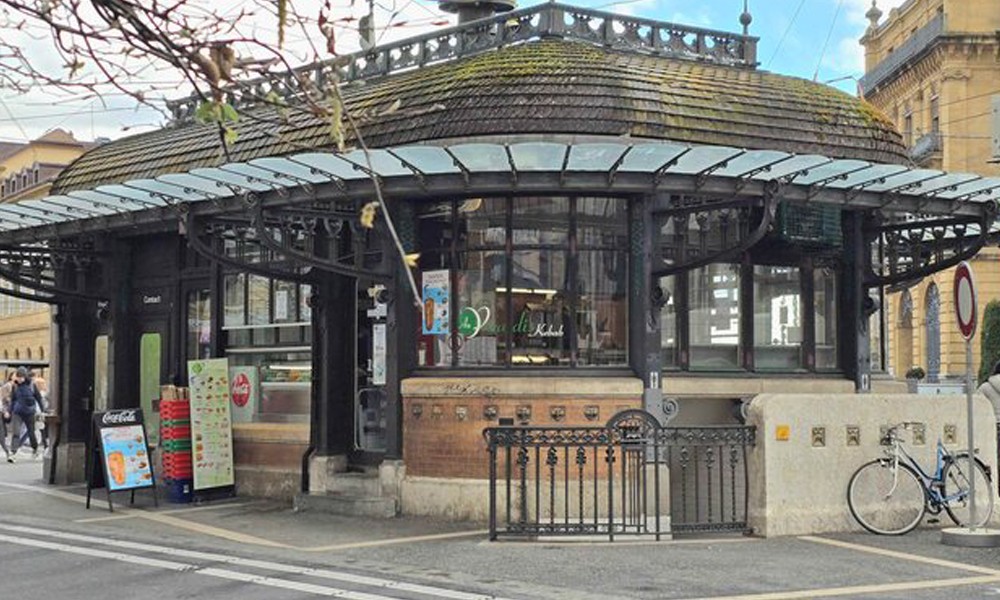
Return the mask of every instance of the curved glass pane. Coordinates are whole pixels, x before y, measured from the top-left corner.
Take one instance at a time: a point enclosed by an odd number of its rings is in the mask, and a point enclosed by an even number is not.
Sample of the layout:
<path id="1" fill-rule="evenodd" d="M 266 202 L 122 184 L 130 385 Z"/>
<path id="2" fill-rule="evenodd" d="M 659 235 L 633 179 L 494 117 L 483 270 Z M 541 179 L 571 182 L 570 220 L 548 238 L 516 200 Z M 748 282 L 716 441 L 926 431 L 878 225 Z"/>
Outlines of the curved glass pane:
<path id="1" fill-rule="evenodd" d="M 695 369 L 723 370 L 739 368 L 740 364 L 739 358 L 740 284 L 740 266 L 735 264 L 712 264 L 689 272 L 690 366 Z"/>

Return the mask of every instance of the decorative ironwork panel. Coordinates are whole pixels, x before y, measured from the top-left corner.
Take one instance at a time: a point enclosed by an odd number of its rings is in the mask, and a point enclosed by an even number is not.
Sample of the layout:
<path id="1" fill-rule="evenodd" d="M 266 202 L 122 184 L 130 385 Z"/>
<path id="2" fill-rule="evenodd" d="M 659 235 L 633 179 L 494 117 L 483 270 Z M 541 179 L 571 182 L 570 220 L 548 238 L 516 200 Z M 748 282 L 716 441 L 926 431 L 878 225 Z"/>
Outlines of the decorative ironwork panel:
<path id="1" fill-rule="evenodd" d="M 911 216 L 902 221 L 882 222 L 873 214 L 865 231 L 865 235 L 873 257 L 884 256 L 884 261 L 874 260 L 866 279 L 867 287 L 893 286 L 917 281 L 921 278 L 954 266 L 978 253 L 991 239 L 990 226 L 996 214 L 996 207 L 991 203 L 984 206 L 984 214 L 980 217 L 967 217 L 935 218 L 918 215 Z"/>
<path id="2" fill-rule="evenodd" d="M 0 279 L 9 283 L 12 287 L 0 286 L 0 294 L 46 303 L 55 304 L 72 300 L 106 300 L 110 297 L 104 279 L 106 254 L 97 250 L 94 241 L 89 239 L 57 240 L 44 243 L 0 247 Z"/>
<path id="3" fill-rule="evenodd" d="M 659 539 L 666 533 L 669 513 L 673 532 L 713 530 L 746 530 L 746 449 L 755 443 L 755 429 L 747 426 L 722 427 L 663 428 L 652 414 L 633 408 L 616 414 L 604 427 L 550 427 L 512 426 L 487 428 L 484 433 L 490 456 L 490 539 L 505 536 L 574 535 L 641 536 Z"/>

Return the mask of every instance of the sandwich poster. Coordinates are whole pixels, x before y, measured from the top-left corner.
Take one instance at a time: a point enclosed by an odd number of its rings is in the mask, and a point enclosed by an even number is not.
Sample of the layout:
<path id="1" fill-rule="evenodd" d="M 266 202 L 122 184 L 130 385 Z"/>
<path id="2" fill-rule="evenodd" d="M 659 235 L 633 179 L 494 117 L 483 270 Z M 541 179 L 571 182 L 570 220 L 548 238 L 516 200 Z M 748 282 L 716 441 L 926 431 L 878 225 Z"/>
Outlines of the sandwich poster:
<path id="1" fill-rule="evenodd" d="M 191 414 L 192 449 L 194 489 L 199 490 L 235 485 L 233 460 L 232 423 L 230 407 L 230 388 L 228 359 L 188 360 L 189 387 Z"/>

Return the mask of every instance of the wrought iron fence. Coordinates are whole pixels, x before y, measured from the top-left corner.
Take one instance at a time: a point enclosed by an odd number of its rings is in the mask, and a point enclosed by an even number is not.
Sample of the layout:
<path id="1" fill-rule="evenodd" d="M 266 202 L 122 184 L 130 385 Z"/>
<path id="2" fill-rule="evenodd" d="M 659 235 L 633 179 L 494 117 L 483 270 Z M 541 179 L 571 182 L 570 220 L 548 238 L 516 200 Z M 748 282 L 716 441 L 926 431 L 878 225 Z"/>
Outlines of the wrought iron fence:
<path id="1" fill-rule="evenodd" d="M 746 426 L 663 428 L 649 412 L 628 409 L 615 415 L 604 427 L 550 427 L 512 426 L 489 428 L 484 431 L 489 451 L 489 524 L 491 541 L 503 536 L 594 535 L 614 540 L 616 535 L 647 536 L 660 540 L 667 533 L 712 530 L 747 530 L 747 448 L 755 443 L 755 428 Z"/>

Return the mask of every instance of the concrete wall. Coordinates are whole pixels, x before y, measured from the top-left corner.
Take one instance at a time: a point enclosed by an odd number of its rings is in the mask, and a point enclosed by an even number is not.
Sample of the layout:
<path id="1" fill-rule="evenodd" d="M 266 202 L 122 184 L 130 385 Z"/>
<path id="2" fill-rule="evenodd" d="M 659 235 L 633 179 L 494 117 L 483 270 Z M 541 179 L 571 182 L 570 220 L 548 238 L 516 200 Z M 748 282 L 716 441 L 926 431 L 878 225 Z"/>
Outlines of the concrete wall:
<path id="1" fill-rule="evenodd" d="M 846 501 L 846 491 L 852 473 L 863 463 L 883 455 L 879 442 L 881 426 L 907 421 L 925 424 L 925 443 L 915 445 L 913 431 L 902 432 L 912 454 L 926 469 L 932 469 L 937 441 L 940 437 L 950 451 L 961 451 L 966 445 L 966 400 L 964 396 L 928 396 L 897 394 L 848 395 L 844 394 L 764 395 L 754 398 L 748 413 L 748 423 L 757 426 L 757 443 L 749 459 L 750 479 L 749 521 L 755 532 L 766 537 L 842 531 L 862 530 L 850 514 Z M 979 456 L 996 472 L 997 454 L 995 420 L 992 407 L 984 396 L 975 396 L 976 445 L 980 450 Z M 789 428 L 788 441 L 777 440 L 778 427 Z M 858 428 L 857 445 L 849 442 L 848 427 Z"/>

